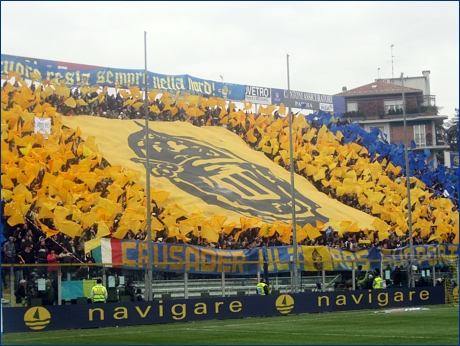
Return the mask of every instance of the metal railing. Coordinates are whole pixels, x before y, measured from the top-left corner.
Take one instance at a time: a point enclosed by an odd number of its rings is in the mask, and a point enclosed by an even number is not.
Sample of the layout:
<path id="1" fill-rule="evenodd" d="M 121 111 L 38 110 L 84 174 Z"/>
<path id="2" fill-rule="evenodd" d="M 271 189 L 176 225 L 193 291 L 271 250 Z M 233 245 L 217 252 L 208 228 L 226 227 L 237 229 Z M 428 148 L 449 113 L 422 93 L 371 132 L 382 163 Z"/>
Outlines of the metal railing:
<path id="1" fill-rule="evenodd" d="M 88 299 L 90 290 L 96 278 L 101 277 L 104 285 L 109 289 L 109 301 L 115 302 L 127 299 L 124 288 L 128 280 L 133 281 L 136 288 L 141 290 L 139 297 L 143 299 L 147 281 L 146 271 L 138 270 L 116 269 L 110 264 L 53 264 L 54 270 L 46 264 L 25 265 L 21 264 L 2 264 L 2 303 L 6 306 L 17 306 L 30 305 L 43 297 L 46 290 L 46 281 L 50 279 L 56 299 L 50 304 L 58 305 L 76 303 L 77 299 L 83 300 Z M 209 297 L 247 295 L 256 295 L 255 288 L 263 273 L 255 275 L 230 275 L 223 273 L 216 275 L 197 274 L 185 272 L 171 273 L 156 271 L 151 284 L 154 299 L 164 299 Z M 360 278 L 367 270 L 358 270 L 357 261 L 351 261 L 355 269 L 350 271 L 330 272 L 323 270 L 298 272 L 298 292 L 306 292 L 340 290 L 355 290 L 360 288 L 357 284 Z M 368 261 L 365 267 L 380 268 L 382 278 L 387 281 L 387 285 L 407 286 L 409 271 L 405 269 L 407 263 L 384 258 L 378 264 L 373 261 Z M 442 279 L 449 278 L 449 266 L 434 265 L 428 268 L 413 268 L 416 285 L 435 285 Z M 292 273 L 287 272 L 275 274 L 269 274 L 268 279 L 272 293 L 279 294 L 295 293 L 293 288 Z M 15 297 L 15 292 L 20 285 L 20 280 L 26 280 L 27 296 L 23 303 Z M 403 267 L 395 284 L 393 276 L 397 265 Z M 358 263 L 365 263 L 361 258 Z"/>

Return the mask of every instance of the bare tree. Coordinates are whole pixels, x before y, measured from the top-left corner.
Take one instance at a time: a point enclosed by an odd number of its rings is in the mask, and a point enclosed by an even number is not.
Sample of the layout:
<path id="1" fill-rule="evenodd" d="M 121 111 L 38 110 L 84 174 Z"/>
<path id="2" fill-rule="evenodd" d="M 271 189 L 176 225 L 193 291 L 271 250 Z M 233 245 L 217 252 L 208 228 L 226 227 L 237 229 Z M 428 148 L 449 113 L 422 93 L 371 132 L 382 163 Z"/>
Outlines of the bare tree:
<path id="1" fill-rule="evenodd" d="M 455 107 L 455 112 L 454 116 L 444 121 L 443 128 L 444 131 L 443 136 L 446 143 L 450 146 L 450 150 L 456 152 L 458 152 L 458 143 L 459 131 L 458 127 L 459 113 L 459 109 Z"/>

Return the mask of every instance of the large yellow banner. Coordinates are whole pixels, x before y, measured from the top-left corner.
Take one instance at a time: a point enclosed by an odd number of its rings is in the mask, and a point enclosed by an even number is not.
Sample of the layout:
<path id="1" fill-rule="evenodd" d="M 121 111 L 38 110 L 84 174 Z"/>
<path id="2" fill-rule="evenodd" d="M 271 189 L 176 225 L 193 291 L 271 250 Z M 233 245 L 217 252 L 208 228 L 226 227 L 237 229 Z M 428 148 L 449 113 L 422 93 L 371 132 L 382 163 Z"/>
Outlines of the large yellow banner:
<path id="1" fill-rule="evenodd" d="M 248 217 L 255 216 L 261 218 L 263 223 L 271 223 L 275 220 L 280 220 L 288 223 L 292 218 L 290 173 L 266 157 L 262 152 L 254 151 L 239 137 L 227 129 L 219 127 L 197 127 L 185 122 L 149 122 L 149 151 L 150 183 L 152 188 L 171 192 L 164 205 L 175 203 L 185 208 L 190 214 L 197 207 L 207 219 L 216 214 L 228 217 L 227 222 L 235 222 L 239 225 L 241 216 Z M 146 155 L 146 135 L 145 120 L 123 120 L 84 116 L 63 117 L 63 124 L 74 129 L 80 128 L 84 141 L 90 136 L 94 136 L 99 150 L 111 165 L 118 165 L 140 172 L 141 176 L 139 183 L 145 187 Z M 331 219 L 357 222 L 361 229 L 370 228 L 375 218 L 339 202 L 318 191 L 303 177 L 295 175 L 296 222 L 301 227 L 307 223 L 314 225 L 317 220 L 325 223 Z"/>

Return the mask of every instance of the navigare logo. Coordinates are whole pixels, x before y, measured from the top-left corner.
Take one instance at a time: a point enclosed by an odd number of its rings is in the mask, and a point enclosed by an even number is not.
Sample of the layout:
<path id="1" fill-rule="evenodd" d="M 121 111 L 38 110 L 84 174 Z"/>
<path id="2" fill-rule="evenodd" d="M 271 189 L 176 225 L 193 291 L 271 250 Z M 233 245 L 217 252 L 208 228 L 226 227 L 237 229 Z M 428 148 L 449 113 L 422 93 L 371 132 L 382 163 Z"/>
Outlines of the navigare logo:
<path id="1" fill-rule="evenodd" d="M 42 307 L 32 307 L 25 312 L 24 317 L 24 321 L 27 326 L 33 330 L 40 330 L 45 328 L 51 321 L 51 317 L 50 313 L 46 308 Z"/>
<path id="2" fill-rule="evenodd" d="M 287 314 L 291 312 L 294 307 L 294 301 L 293 297 L 287 294 L 283 294 L 278 297 L 275 303 L 277 310 L 282 314 Z"/>

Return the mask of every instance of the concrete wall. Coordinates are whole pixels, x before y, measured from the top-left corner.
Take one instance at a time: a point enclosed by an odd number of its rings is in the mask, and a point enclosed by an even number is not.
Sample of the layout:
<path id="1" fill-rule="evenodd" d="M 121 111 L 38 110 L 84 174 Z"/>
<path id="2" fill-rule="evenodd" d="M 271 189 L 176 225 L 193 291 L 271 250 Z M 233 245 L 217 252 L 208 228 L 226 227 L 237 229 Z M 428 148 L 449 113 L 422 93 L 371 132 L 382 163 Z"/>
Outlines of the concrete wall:
<path id="1" fill-rule="evenodd" d="M 419 89 L 423 91 L 423 95 L 431 95 L 430 82 L 430 71 L 422 71 L 422 76 L 414 76 L 416 77 L 408 76 L 404 76 L 404 86 L 411 88 Z M 402 85 L 401 78 L 397 77 L 398 78 L 388 78 L 376 79 L 376 81 L 380 81 L 385 82 L 392 84 L 398 85 Z"/>

